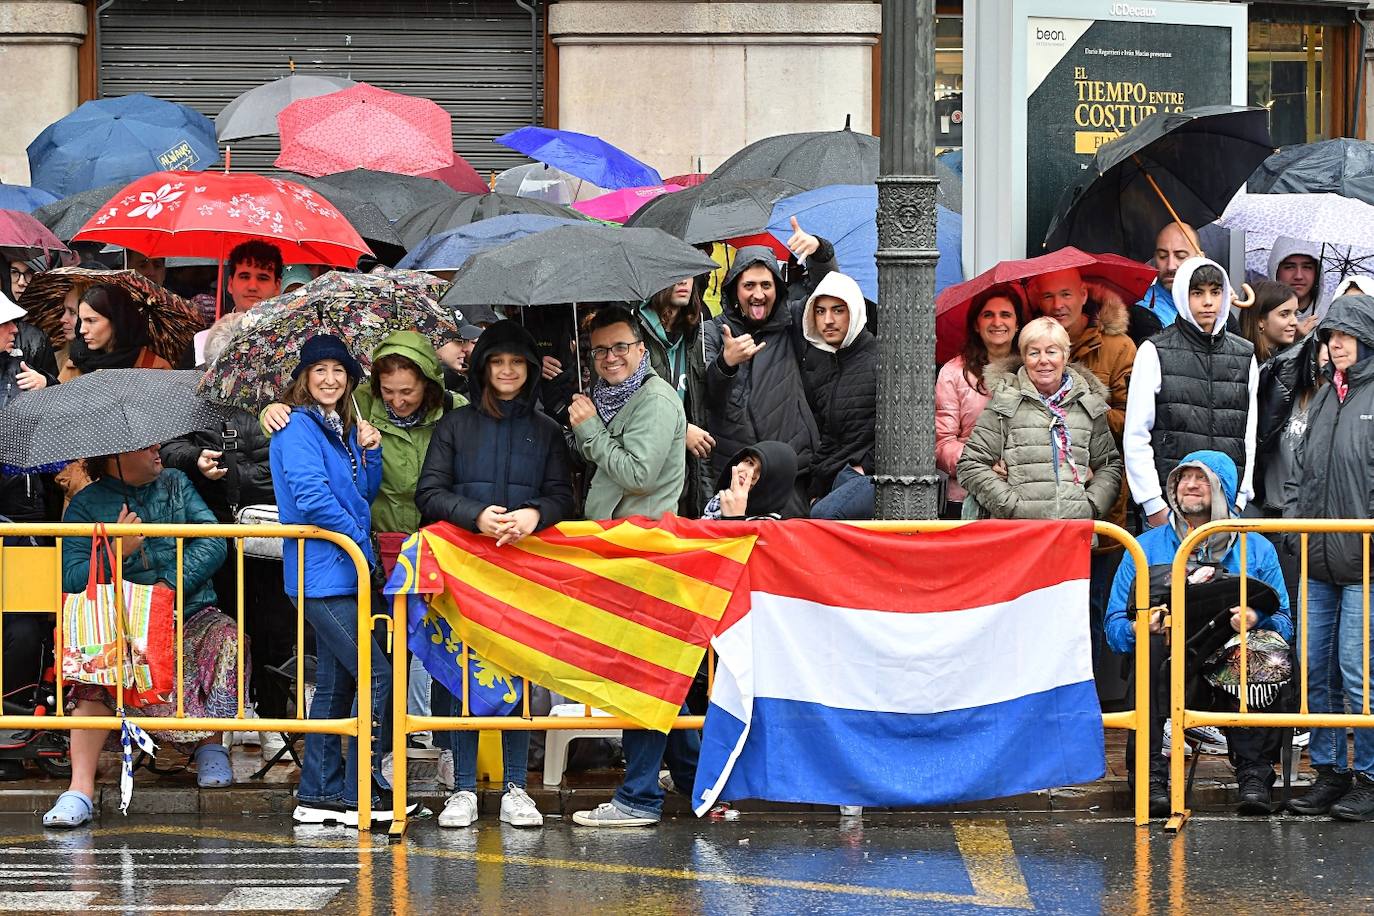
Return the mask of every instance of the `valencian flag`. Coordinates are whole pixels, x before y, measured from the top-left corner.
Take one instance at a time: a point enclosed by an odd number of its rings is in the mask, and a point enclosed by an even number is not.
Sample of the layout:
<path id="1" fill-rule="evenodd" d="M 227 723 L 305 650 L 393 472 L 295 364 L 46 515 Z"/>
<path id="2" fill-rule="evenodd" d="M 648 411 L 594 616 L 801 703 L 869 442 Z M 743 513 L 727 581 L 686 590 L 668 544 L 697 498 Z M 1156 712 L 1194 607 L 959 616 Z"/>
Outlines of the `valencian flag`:
<path id="1" fill-rule="evenodd" d="M 736 596 L 747 606 L 749 589 L 741 587 L 756 538 L 750 529 L 697 525 L 694 538 L 675 533 L 682 520 L 610 522 L 565 522 L 498 549 L 495 540 L 444 523 L 428 526 L 405 544 L 386 591 L 408 596 L 409 645 L 433 677 L 461 697 L 461 644 L 478 657 L 470 665 L 469 706 L 474 715 L 509 712 L 519 697 L 513 675 L 525 677 L 563 695 L 663 732 L 675 720 L 719 622 Z M 712 537 L 707 533 L 728 532 L 736 536 Z"/>

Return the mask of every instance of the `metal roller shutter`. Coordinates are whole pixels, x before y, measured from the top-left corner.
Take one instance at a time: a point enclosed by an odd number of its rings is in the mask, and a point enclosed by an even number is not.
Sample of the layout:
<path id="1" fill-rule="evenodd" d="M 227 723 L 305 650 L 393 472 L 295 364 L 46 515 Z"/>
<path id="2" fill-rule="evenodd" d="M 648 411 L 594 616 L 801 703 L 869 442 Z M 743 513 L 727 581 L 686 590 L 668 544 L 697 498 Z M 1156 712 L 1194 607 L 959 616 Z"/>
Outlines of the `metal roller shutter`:
<path id="1" fill-rule="evenodd" d="M 99 17 L 100 95 L 117 96 L 138 92 L 189 105 L 213 118 L 232 98 L 257 85 L 287 74 L 293 58 L 298 70 L 344 76 L 395 91 L 431 98 L 445 108 L 453 118 L 454 149 L 485 174 L 529 161 L 522 156 L 490 142 L 492 138 L 531 122 L 531 53 L 539 69 L 535 83 L 537 110 L 542 113 L 542 29 L 532 49 L 530 15 L 512 0 L 403 0 L 383 3 L 358 0 L 243 0 L 209 3 L 198 0 L 115 0 Z M 233 142 L 234 169 L 269 171 L 279 149 L 276 136 Z"/>

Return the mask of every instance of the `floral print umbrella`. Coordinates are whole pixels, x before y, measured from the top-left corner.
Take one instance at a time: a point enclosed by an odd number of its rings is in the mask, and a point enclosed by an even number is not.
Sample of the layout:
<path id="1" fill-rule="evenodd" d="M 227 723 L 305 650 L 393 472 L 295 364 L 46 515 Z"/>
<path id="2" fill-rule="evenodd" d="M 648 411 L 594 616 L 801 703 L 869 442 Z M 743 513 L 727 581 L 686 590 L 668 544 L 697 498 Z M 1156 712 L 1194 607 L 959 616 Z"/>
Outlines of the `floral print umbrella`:
<path id="1" fill-rule="evenodd" d="M 330 272 L 289 293 L 261 303 L 245 313 L 243 326 L 206 370 L 199 391 L 211 400 L 257 412 L 279 397 L 291 381 L 291 373 L 299 361 L 301 346 L 314 334 L 327 333 L 339 336 L 365 369 L 370 370 L 372 351 L 395 331 L 418 331 L 438 347 L 447 334 L 457 334 L 454 313 L 437 302 L 446 282 L 419 271 L 389 270 L 373 274 Z"/>

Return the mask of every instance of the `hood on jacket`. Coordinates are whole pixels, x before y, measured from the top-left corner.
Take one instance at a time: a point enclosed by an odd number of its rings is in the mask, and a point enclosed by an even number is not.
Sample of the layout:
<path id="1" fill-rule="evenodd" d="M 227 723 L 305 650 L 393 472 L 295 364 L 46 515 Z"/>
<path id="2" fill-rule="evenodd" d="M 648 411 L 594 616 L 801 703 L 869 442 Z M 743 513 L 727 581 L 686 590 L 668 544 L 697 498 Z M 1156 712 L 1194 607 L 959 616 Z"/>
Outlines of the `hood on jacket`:
<path id="1" fill-rule="evenodd" d="M 1322 260 L 1322 245 L 1319 243 L 1287 236 L 1279 236 L 1273 241 L 1267 266 L 1267 272 L 1269 279 L 1277 280 L 1277 270 L 1282 261 L 1295 254 L 1307 255 L 1314 259 L 1320 267 Z M 1317 280 L 1315 292 L 1320 296 L 1320 273 Z"/>
<path id="2" fill-rule="evenodd" d="M 1333 294 L 1333 300 L 1342 296 L 1353 289 L 1367 296 L 1374 296 L 1374 277 L 1363 275 L 1351 275 L 1340 281 Z"/>
<path id="3" fill-rule="evenodd" d="M 425 377 L 443 386 L 443 368 L 435 350 L 426 337 L 416 331 L 402 331 L 394 333 L 384 340 L 372 353 L 372 362 L 375 366 L 377 361 L 388 355 L 399 355 L 408 358 L 418 366 Z"/>
<path id="4" fill-rule="evenodd" d="M 512 353 L 525 359 L 529 366 L 526 381 L 520 398 L 531 403 L 537 394 L 541 363 L 534 338 L 519 322 L 509 319 L 504 319 L 493 324 L 484 331 L 477 341 L 470 359 L 468 374 L 469 398 L 475 404 L 480 404 L 486 385 L 487 364 L 494 355 L 505 353 Z"/>
<path id="5" fill-rule="evenodd" d="M 1236 515 L 1234 508 L 1238 489 L 1238 472 L 1234 461 L 1226 454 L 1213 450 L 1197 450 L 1186 455 L 1170 473 L 1166 481 L 1165 494 L 1171 513 L 1171 522 L 1181 541 L 1186 537 L 1190 529 L 1180 510 L 1177 498 L 1178 480 L 1185 468 L 1201 469 L 1208 478 L 1212 493 L 1210 522 L 1230 519 Z M 1217 561 L 1224 557 L 1237 537 L 1235 531 L 1210 536 L 1202 547 L 1203 552 L 1210 560 Z"/>
<path id="6" fill-rule="evenodd" d="M 767 267 L 774 277 L 775 285 L 775 296 L 773 314 L 787 299 L 787 287 L 776 254 L 768 246 L 752 245 L 739 249 L 725 276 L 722 286 L 721 297 L 724 308 L 730 310 L 743 317 L 738 308 L 738 303 L 735 293 L 736 282 L 742 273 L 751 267 L 759 265 Z"/>
<path id="7" fill-rule="evenodd" d="M 867 311 L 865 299 L 859 286 L 854 279 L 838 271 L 831 271 L 823 277 L 810 297 L 806 301 L 803 316 L 803 334 L 808 343 L 826 352 L 833 352 L 850 346 L 867 325 Z M 816 300 L 824 296 L 840 299 L 846 303 L 850 318 L 848 332 L 838 348 L 827 343 L 819 332 L 812 308 Z"/>
<path id="8" fill-rule="evenodd" d="M 1224 334 L 1231 308 L 1232 289 L 1226 271 L 1216 262 L 1204 257 L 1193 257 L 1185 261 L 1177 269 L 1171 292 L 1179 315 L 1179 319 L 1202 331 L 1192 313 L 1189 304 L 1189 284 L 1194 273 L 1204 265 L 1210 265 L 1218 270 L 1222 279 L 1222 300 L 1216 319 L 1209 335 L 1215 337 Z"/>
<path id="9" fill-rule="evenodd" d="M 737 451 L 717 478 L 717 491 L 728 489 L 733 467 L 746 457 L 754 457 L 760 464 L 759 478 L 750 491 L 745 515 L 750 518 L 771 515 L 787 516 L 789 505 L 794 496 L 797 471 L 797 456 L 792 447 L 782 441 L 766 440 Z"/>
<path id="10" fill-rule="evenodd" d="M 1085 280 L 1088 292 L 1088 302 L 1085 306 L 1085 311 L 1092 317 L 1091 326 L 1096 326 L 1103 336 L 1121 336 L 1127 334 L 1129 323 L 1129 305 L 1112 286 L 1098 281 Z"/>
<path id="11" fill-rule="evenodd" d="M 1325 344 L 1333 331 L 1340 331 L 1353 337 L 1359 342 L 1359 354 L 1351 372 L 1358 366 L 1364 364 L 1374 352 L 1374 297 L 1362 294 L 1343 296 L 1333 300 L 1327 313 L 1317 328 L 1317 338 Z M 1334 372 L 1334 365 L 1329 363 L 1326 372 Z"/>

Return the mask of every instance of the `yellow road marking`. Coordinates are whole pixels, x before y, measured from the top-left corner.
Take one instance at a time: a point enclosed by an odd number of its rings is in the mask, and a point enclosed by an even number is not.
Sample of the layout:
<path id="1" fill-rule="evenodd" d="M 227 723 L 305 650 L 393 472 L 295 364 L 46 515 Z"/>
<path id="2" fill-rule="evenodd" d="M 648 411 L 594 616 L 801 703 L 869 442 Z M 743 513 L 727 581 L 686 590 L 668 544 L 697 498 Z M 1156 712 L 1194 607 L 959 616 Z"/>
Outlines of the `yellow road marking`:
<path id="1" fill-rule="evenodd" d="M 516 866 L 705 883 L 974 906 L 1034 909 L 1005 821 L 979 820 L 958 822 L 953 824 L 957 846 L 966 866 L 973 889 L 972 894 L 919 891 L 851 884 L 783 879 L 754 875 L 743 875 L 499 853 L 406 846 L 405 854 L 486 864 Z M 133 834 L 171 835 L 283 846 L 296 845 L 295 838 L 207 828 L 184 828 L 149 825 L 134 825 L 127 828 L 97 828 L 90 835 L 118 837 Z M 311 846 L 357 849 L 367 837 L 352 841 L 325 841 Z M 50 842 L 49 835 L 29 835 L 6 840 L 6 845 Z M 370 862 L 372 850 L 387 850 L 390 844 L 383 842 L 357 850 Z"/>

